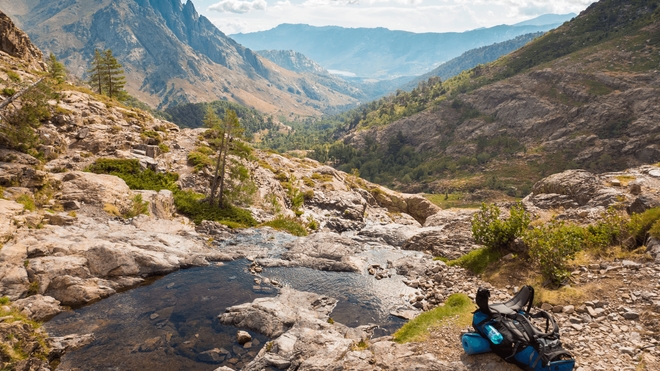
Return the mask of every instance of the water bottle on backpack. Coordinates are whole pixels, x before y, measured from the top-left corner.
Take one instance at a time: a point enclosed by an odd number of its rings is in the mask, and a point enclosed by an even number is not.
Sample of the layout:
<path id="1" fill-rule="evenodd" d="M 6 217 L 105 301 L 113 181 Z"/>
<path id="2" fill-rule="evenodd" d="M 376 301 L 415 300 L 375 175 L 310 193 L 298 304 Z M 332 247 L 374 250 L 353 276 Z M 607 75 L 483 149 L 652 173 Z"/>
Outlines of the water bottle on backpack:
<path id="1" fill-rule="evenodd" d="M 484 327 L 485 331 L 488 338 L 492 343 L 497 345 L 502 343 L 503 339 L 503 337 L 501 333 L 491 325 L 489 324 L 485 326 Z"/>

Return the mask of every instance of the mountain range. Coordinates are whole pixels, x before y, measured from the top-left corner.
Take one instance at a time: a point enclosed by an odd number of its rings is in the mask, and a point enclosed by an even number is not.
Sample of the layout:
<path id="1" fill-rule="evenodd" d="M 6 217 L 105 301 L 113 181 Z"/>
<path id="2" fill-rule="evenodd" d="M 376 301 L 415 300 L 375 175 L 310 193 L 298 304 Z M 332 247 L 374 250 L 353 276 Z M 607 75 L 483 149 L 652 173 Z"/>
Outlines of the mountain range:
<path id="1" fill-rule="evenodd" d="M 161 108 L 182 103 L 218 100 L 227 100 L 243 104 L 268 113 L 296 113 L 304 115 L 318 114 L 329 107 L 356 104 L 356 99 L 334 91 L 310 79 L 290 71 L 282 69 L 231 39 L 220 31 L 206 18 L 199 15 L 191 1 L 182 4 L 180 0 L 13 0 L 0 3 L 0 9 L 10 15 L 29 35 L 36 45 L 47 52 L 53 52 L 75 76 L 84 78 L 95 49 L 112 49 L 128 75 L 127 91 L 152 106 Z"/>
<path id="2" fill-rule="evenodd" d="M 334 26 L 317 27 L 303 24 L 282 24 L 270 30 L 243 34 L 231 35 L 236 41 L 253 50 L 293 50 L 303 54 L 325 68 L 345 75 L 376 79 L 389 79 L 401 76 L 416 76 L 427 72 L 440 64 L 458 56 L 468 50 L 512 39 L 518 36 L 534 32 L 547 31 L 572 18 L 574 14 L 541 17 L 529 24 L 503 25 L 463 32 L 433 33 L 415 33 L 403 31 L 395 31 L 384 28 L 346 28 Z M 536 23 L 550 22 L 542 25 Z"/>
<path id="3" fill-rule="evenodd" d="M 602 0 L 591 5 L 576 18 L 494 62 L 473 68 L 445 81 L 429 80 L 409 93 L 400 93 L 360 107 L 344 114 L 340 121 L 344 127 L 339 140 L 329 147 L 325 144 L 313 153 L 316 158 L 331 160 L 340 169 L 358 169 L 361 175 L 372 181 L 397 185 L 409 191 L 444 192 L 448 189 L 469 191 L 486 188 L 504 190 L 518 196 L 524 196 L 534 182 L 551 173 L 571 168 L 582 168 L 596 172 L 621 170 L 628 167 L 660 161 L 660 146 L 657 140 L 660 134 L 660 8 L 655 0 L 630 1 Z"/>

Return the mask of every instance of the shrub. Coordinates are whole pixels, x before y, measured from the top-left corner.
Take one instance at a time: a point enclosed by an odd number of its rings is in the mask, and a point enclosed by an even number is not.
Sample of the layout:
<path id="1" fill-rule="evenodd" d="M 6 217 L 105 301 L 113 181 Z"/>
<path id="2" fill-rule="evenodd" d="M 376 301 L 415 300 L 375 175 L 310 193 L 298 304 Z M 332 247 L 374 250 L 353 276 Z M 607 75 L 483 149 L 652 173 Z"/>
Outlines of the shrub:
<path id="1" fill-rule="evenodd" d="M 447 262 L 448 266 L 453 266 L 458 265 L 476 274 L 482 274 L 488 265 L 499 260 L 502 254 L 497 250 L 487 247 L 484 248 L 476 249 L 461 257 Z"/>
<path id="2" fill-rule="evenodd" d="M 2 91 L 2 93 L 3 95 L 11 97 L 12 96 L 16 93 L 15 89 L 9 88 L 4 88 Z"/>
<path id="3" fill-rule="evenodd" d="M 401 327 L 393 336 L 394 341 L 401 343 L 423 340 L 428 334 L 430 329 L 441 324 L 445 321 L 453 317 L 458 316 L 458 326 L 466 326 L 470 324 L 472 319 L 472 312 L 475 306 L 467 295 L 462 293 L 457 293 L 449 296 L 444 305 L 435 308 L 427 312 L 422 313 Z"/>
<path id="4" fill-rule="evenodd" d="M 178 212 L 190 218 L 197 224 L 204 220 L 216 221 L 220 223 L 225 224 L 231 227 L 249 227 L 256 226 L 257 223 L 248 210 L 242 209 L 231 205 L 221 208 L 203 201 L 205 196 L 191 191 L 176 191 L 174 194 L 174 201 Z"/>
<path id="5" fill-rule="evenodd" d="M 213 165 L 211 158 L 207 155 L 199 151 L 190 151 L 187 157 L 187 160 L 189 164 L 195 167 L 195 171 L 201 171 L 204 167 Z"/>
<path id="6" fill-rule="evenodd" d="M 136 194 L 132 201 L 131 209 L 122 216 L 127 219 L 143 214 L 148 215 L 148 207 L 149 203 L 145 201 L 144 202 L 141 194 Z"/>
<path id="7" fill-rule="evenodd" d="M 166 153 L 170 152 L 170 148 L 164 143 L 160 143 L 158 146 L 160 150 L 162 153 Z"/>
<path id="8" fill-rule="evenodd" d="M 585 240 L 586 247 L 598 249 L 604 249 L 614 244 L 620 243 L 628 234 L 626 220 L 614 208 L 610 208 L 602 214 L 598 222 L 594 225 L 590 225 L 586 227 Z"/>
<path id="9" fill-rule="evenodd" d="M 263 226 L 268 226 L 273 228 L 279 230 L 285 231 L 295 236 L 307 236 L 307 231 L 305 227 L 299 220 L 294 218 L 286 217 L 280 215 L 277 218 L 260 225 Z"/>
<path id="10" fill-rule="evenodd" d="M 658 224 L 658 220 L 660 220 L 660 207 L 656 207 L 647 210 L 642 213 L 632 215 L 627 225 L 627 232 L 636 239 L 637 245 L 642 245 L 646 242 L 647 234 L 653 229 L 655 236 L 658 236 L 660 231 L 660 224 Z"/>
<path id="11" fill-rule="evenodd" d="M 311 230 L 316 231 L 314 230 L 318 230 L 319 226 L 319 223 L 312 217 L 310 216 L 307 218 L 308 222 L 307 227 Z"/>
<path id="12" fill-rule="evenodd" d="M 552 220 L 549 224 L 529 230 L 522 238 L 529 247 L 529 255 L 533 262 L 540 267 L 543 277 L 550 280 L 555 284 L 560 284 L 566 280 L 570 275 L 568 264 L 569 260 L 574 259 L 576 254 L 580 251 L 585 241 L 585 230 L 579 226 L 571 225 L 567 225 L 562 221 Z"/>
<path id="13" fill-rule="evenodd" d="M 162 139 L 159 133 L 153 130 L 148 130 L 141 133 L 141 137 L 143 140 L 152 139 L 157 143 L 155 144 L 160 144 L 162 140 Z"/>
<path id="14" fill-rule="evenodd" d="M 496 205 L 492 204 L 490 205 L 482 204 L 480 211 L 475 214 L 472 220 L 472 230 L 473 236 L 476 242 L 492 249 L 499 250 L 506 249 L 515 238 L 522 236 L 522 234 L 528 227 L 530 222 L 530 218 L 519 202 L 510 209 L 510 217 L 506 220 L 499 219 L 500 211 Z"/>
<path id="15" fill-rule="evenodd" d="M 150 190 L 159 191 L 163 189 L 168 189 L 172 191 L 179 190 L 175 183 L 178 179 L 178 174 L 174 173 L 158 173 L 149 169 L 143 170 L 140 166 L 139 161 L 135 159 L 99 159 L 84 170 L 99 174 L 108 174 L 118 176 L 126 182 L 130 189 L 139 190 Z"/>

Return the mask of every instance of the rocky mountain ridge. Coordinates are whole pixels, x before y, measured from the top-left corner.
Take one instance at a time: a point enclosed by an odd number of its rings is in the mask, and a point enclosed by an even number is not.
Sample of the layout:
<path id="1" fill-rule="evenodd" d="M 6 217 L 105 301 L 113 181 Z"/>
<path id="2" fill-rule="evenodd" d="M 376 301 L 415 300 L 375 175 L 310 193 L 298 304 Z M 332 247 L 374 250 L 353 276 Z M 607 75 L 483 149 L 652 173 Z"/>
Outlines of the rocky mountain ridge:
<path id="1" fill-rule="evenodd" d="M 383 125 L 370 125 L 369 117 L 385 116 L 387 109 L 365 114 L 367 118 L 342 139 L 359 148 L 365 148 L 365 143 L 376 141 L 384 148 L 401 133 L 401 140 L 426 158 L 418 168 L 428 190 L 484 188 L 493 178 L 502 182 L 501 189 L 528 187 L 545 175 L 573 167 L 581 167 L 596 171 L 609 171 L 660 161 L 660 151 L 654 139 L 658 134 L 657 120 L 660 40 L 660 25 L 657 20 L 657 9 L 645 3 L 631 4 L 618 10 L 616 3 L 604 0 L 594 4 L 571 21 L 511 54 L 485 66 L 479 66 L 437 86 L 429 86 L 428 91 L 437 88 L 445 91 L 421 112 Z M 460 175 L 453 181 L 435 181 L 454 177 L 451 164 L 474 175 L 468 181 Z"/>
<path id="2" fill-rule="evenodd" d="M 197 13 L 192 2 L 132 0 L 91 2 L 71 0 L 61 2 L 22 0 L 20 4 L 2 4 L 0 8 L 10 13 L 31 36 L 37 45 L 57 55 L 74 75 L 84 78 L 95 49 L 111 49 L 126 71 L 128 92 L 152 106 L 160 108 L 181 103 L 224 99 L 250 106 L 269 113 L 292 112 L 306 115 L 317 114 L 326 108 L 356 103 L 354 99 L 331 90 L 310 79 L 276 67 L 220 32 L 209 20 Z"/>

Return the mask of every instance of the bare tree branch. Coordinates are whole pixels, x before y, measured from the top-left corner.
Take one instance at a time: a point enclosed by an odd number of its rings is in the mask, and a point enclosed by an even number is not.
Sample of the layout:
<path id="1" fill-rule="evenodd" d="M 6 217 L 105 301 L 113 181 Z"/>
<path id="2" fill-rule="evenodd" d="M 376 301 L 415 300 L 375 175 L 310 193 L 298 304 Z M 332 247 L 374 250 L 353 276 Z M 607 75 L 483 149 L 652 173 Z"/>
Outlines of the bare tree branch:
<path id="1" fill-rule="evenodd" d="M 6 99 L 0 103 L 0 110 L 4 109 L 6 106 L 13 102 L 27 92 L 33 88 L 44 80 L 44 78 L 42 78 L 37 81 L 24 89 L 16 93 L 10 97 Z"/>

